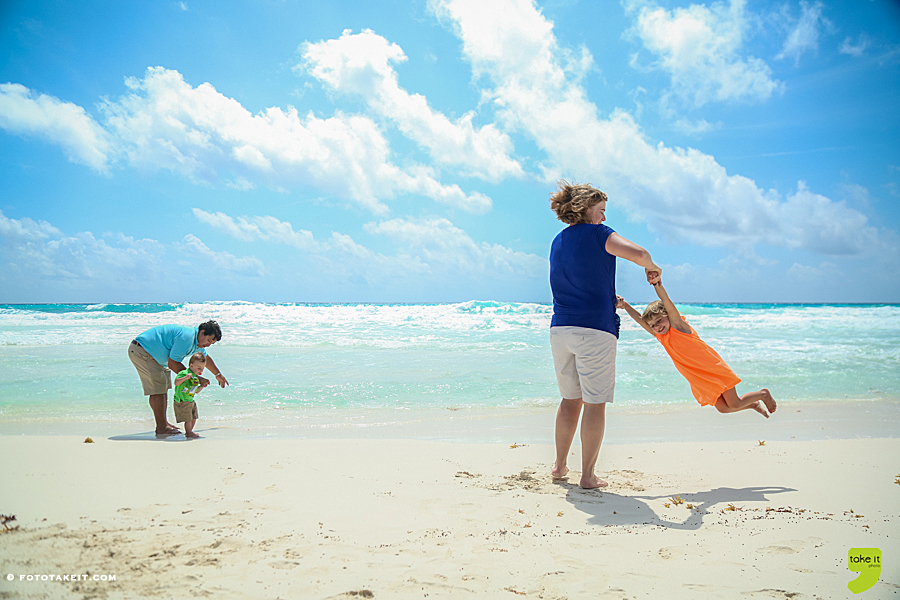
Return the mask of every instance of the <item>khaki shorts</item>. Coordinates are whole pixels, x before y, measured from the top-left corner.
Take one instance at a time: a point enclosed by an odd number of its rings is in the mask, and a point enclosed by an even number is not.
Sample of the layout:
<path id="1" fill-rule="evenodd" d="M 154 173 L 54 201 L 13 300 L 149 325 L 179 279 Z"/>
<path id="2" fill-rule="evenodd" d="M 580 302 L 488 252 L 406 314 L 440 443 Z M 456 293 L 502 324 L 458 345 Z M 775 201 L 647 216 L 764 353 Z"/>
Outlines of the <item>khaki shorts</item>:
<path id="1" fill-rule="evenodd" d="M 173 402 L 175 415 L 177 423 L 181 423 L 198 419 L 198 412 L 195 401 L 187 402 Z"/>
<path id="2" fill-rule="evenodd" d="M 609 332 L 581 327 L 564 326 L 551 328 L 551 346 L 560 394 L 565 399 L 582 399 L 584 403 L 595 404 L 612 402 L 614 396 L 617 338 Z"/>
<path id="3" fill-rule="evenodd" d="M 162 367 L 145 349 L 133 340 L 128 346 L 128 356 L 138 372 L 143 388 L 143 394 L 148 395 L 166 394 L 168 390 L 172 388 L 171 379 L 171 371 L 167 368 Z"/>

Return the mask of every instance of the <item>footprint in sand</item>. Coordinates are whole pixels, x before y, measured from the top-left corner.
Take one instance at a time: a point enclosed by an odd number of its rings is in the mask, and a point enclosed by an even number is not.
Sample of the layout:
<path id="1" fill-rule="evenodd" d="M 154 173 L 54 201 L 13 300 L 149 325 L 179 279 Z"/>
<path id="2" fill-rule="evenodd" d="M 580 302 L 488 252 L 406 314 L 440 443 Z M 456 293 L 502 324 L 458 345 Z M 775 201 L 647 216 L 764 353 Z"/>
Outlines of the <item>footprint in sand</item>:
<path id="1" fill-rule="evenodd" d="M 790 546 L 786 546 L 772 545 L 760 549 L 759 551 L 767 554 L 774 555 L 795 554 L 800 552 L 800 550 Z"/>

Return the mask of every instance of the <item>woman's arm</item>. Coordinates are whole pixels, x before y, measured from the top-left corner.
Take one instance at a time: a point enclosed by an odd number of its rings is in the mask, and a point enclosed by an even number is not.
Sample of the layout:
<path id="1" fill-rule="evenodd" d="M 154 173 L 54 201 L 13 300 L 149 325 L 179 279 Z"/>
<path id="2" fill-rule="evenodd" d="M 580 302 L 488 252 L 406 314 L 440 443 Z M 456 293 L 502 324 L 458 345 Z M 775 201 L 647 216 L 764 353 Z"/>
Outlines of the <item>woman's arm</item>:
<path id="1" fill-rule="evenodd" d="M 659 281 L 662 271 L 661 267 L 654 263 L 650 254 L 647 250 L 614 232 L 608 236 L 605 247 L 607 252 L 615 256 L 627 260 L 645 268 L 645 272 L 649 283 L 654 284 Z"/>
<path id="2" fill-rule="evenodd" d="M 663 303 L 665 307 L 670 326 L 683 333 L 689 334 L 691 330 L 690 326 L 683 320 L 677 308 L 669 297 L 661 281 L 653 286 L 658 296 Z"/>

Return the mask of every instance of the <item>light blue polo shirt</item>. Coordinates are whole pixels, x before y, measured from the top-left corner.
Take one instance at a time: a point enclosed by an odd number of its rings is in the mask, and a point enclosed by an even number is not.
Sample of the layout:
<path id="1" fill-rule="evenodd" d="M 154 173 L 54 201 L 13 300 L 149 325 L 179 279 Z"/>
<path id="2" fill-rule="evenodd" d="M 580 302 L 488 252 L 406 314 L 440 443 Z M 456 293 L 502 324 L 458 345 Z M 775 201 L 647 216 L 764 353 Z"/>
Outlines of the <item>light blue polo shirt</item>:
<path id="1" fill-rule="evenodd" d="M 186 358 L 199 351 L 205 355 L 207 350 L 199 348 L 197 339 L 200 327 L 193 328 L 179 325 L 170 324 L 153 327 L 134 339 L 162 366 L 168 368 L 168 358 L 180 363 Z"/>

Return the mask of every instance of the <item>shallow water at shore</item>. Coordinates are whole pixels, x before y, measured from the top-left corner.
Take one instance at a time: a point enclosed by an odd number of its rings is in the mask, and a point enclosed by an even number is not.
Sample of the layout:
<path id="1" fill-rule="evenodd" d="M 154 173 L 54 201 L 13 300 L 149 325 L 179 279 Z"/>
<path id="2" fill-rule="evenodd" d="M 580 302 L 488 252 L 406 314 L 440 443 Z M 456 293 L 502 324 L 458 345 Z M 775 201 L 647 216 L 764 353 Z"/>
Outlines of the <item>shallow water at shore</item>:
<path id="1" fill-rule="evenodd" d="M 129 340 L 150 326 L 171 322 L 192 325 L 212 317 L 222 324 L 225 338 L 210 351 L 233 385 L 224 390 L 209 388 L 198 399 L 201 428 L 217 428 L 218 435 L 376 437 L 388 434 L 428 439 L 552 441 L 552 418 L 558 399 L 548 341 L 551 306 L 542 304 L 479 302 L 441 305 L 320 305 L 223 302 L 179 305 L 70 305 L 0 306 L 0 434 L 73 432 L 84 430 L 127 433 L 146 430 L 151 415 L 125 351 Z M 780 401 L 812 414 L 812 405 L 858 407 L 891 406 L 900 396 L 900 307 L 893 305 L 681 305 L 682 313 L 743 379 L 739 392 L 768 387 Z M 616 404 L 612 407 L 608 437 L 615 444 L 615 429 L 623 426 L 630 441 L 645 439 L 641 428 L 664 432 L 666 415 L 677 415 L 678 428 L 714 417 L 704 429 L 714 431 L 723 418 L 714 411 L 701 410 L 659 344 L 625 317 L 618 346 Z M 859 434 L 884 429 L 876 413 Z M 660 426 L 628 425 L 629 415 L 642 415 L 639 424 L 659 420 Z M 753 421 L 740 414 L 734 422 Z"/>

